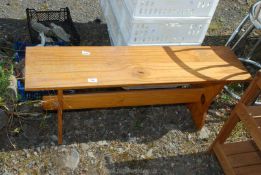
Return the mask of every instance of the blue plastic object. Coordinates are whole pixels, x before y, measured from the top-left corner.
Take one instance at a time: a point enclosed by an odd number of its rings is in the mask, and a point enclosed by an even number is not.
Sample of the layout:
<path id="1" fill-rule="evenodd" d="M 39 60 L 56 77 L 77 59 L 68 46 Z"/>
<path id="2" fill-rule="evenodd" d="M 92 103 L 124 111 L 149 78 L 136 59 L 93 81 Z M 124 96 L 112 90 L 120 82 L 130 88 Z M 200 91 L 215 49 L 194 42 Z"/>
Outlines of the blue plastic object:
<path id="1" fill-rule="evenodd" d="M 41 100 L 44 95 L 55 95 L 55 92 L 53 91 L 25 91 L 25 89 L 24 82 L 22 80 L 18 80 L 17 83 L 17 85 L 19 97 L 18 101 L 21 102 L 33 100 Z"/>
<path id="2" fill-rule="evenodd" d="M 25 91 L 24 84 L 21 80 L 18 80 L 17 83 L 19 97 L 19 101 L 35 100 L 40 100 L 44 94 L 46 92 L 41 91 L 33 92 L 29 92 Z"/>

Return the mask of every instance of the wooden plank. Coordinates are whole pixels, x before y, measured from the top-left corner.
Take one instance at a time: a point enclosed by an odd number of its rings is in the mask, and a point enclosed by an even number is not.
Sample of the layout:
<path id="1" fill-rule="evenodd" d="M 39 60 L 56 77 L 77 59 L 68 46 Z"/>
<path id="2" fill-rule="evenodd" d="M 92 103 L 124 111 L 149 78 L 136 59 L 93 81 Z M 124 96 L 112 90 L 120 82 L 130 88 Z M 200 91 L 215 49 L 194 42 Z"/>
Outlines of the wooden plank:
<path id="1" fill-rule="evenodd" d="M 234 170 L 237 175 L 260 175 L 261 169 L 261 164 L 256 165 L 248 166 L 236 168 Z"/>
<path id="2" fill-rule="evenodd" d="M 261 106 L 248 106 L 247 109 L 248 113 L 249 111 L 250 116 L 252 116 L 254 118 L 261 118 Z"/>
<path id="3" fill-rule="evenodd" d="M 76 109 L 97 108 L 117 107 L 128 106 L 138 106 L 149 105 L 166 104 L 187 103 L 191 103 L 196 102 L 201 100 L 201 96 L 204 92 L 204 88 L 195 88 L 193 89 L 176 89 L 154 90 L 138 90 L 117 92 L 99 93 L 86 94 L 64 95 L 63 99 L 64 103 L 63 109 Z M 45 96 L 43 99 L 43 108 L 46 110 L 57 110 L 57 96 Z"/>
<path id="4" fill-rule="evenodd" d="M 222 167 L 224 172 L 228 175 L 235 175 L 235 173 L 227 157 L 222 149 L 221 145 L 217 142 L 213 147 L 213 149 Z"/>
<path id="5" fill-rule="evenodd" d="M 229 48 L 221 46 L 196 46 L 150 47 L 96 47 L 89 47 L 79 46 L 77 47 L 27 47 L 26 51 L 25 82 L 25 89 L 29 91 L 37 90 L 68 89 L 98 88 L 103 87 L 117 87 L 166 84 L 181 84 L 214 83 L 221 81 L 225 83 L 235 81 L 249 80 L 251 76 Z M 82 54 L 82 51 L 87 51 L 91 54 L 87 56 Z"/>
<path id="6" fill-rule="evenodd" d="M 188 108 L 189 108 L 191 112 L 192 118 L 197 128 L 197 129 L 201 129 L 204 125 L 206 116 L 207 115 L 207 111 L 209 107 L 214 99 L 222 90 L 224 86 L 221 82 L 220 84 L 210 84 L 202 86 L 205 88 L 205 93 L 202 95 L 201 100 L 195 103 L 188 104 Z"/>
<path id="7" fill-rule="evenodd" d="M 251 140 L 247 141 L 231 143 L 227 143 L 222 145 L 222 149 L 223 149 L 225 154 L 228 156 L 238 154 L 253 152 L 257 151 L 258 149 L 255 143 Z"/>
<path id="8" fill-rule="evenodd" d="M 240 101 L 241 103 L 247 105 L 245 106 L 249 106 L 253 104 L 253 102 L 255 102 L 257 97 L 260 95 L 261 91 L 257 84 L 257 83 L 261 78 L 261 77 L 260 73 L 257 73 L 257 77 L 256 75 L 254 79 L 253 79 L 248 87 L 244 93 L 244 94 L 241 99 Z"/>
<path id="9" fill-rule="evenodd" d="M 236 107 L 235 110 L 238 116 L 243 122 L 245 124 L 246 128 L 250 133 L 250 134 L 254 140 L 259 149 L 261 150 L 261 130 L 260 126 L 258 126 L 255 120 L 252 116 L 250 116 L 246 106 L 240 102 L 239 102 Z"/>
<path id="10" fill-rule="evenodd" d="M 230 162 L 232 167 L 234 168 L 238 167 L 254 165 L 259 164 L 261 165 L 261 161 L 260 152 L 250 152 L 246 153 L 239 154 L 228 156 L 228 158 Z"/>
<path id="11" fill-rule="evenodd" d="M 235 110 L 233 110 L 230 115 L 228 119 L 224 124 L 221 129 L 221 130 L 218 135 L 214 141 L 211 145 L 209 149 L 209 151 L 212 151 L 213 149 L 213 147 L 216 143 L 223 144 L 225 141 L 229 136 L 236 125 L 239 121 L 240 121 L 235 112 Z"/>
<path id="12" fill-rule="evenodd" d="M 255 121 L 260 128 L 261 126 L 261 117 L 259 116 L 254 118 L 255 120 Z"/>

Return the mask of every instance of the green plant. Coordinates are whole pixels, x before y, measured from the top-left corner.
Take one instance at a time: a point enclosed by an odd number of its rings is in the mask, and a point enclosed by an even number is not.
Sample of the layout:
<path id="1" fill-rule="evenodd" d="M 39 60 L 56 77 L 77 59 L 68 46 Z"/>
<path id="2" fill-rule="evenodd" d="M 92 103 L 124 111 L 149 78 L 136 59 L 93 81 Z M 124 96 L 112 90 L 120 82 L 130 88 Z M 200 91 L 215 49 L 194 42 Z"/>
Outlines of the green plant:
<path id="1" fill-rule="evenodd" d="M 6 96 L 7 89 L 10 84 L 10 76 L 12 75 L 13 71 L 13 66 L 12 62 L 11 62 L 7 60 L 6 61 L 4 60 L 0 60 L 0 105 L 1 107 L 4 103 Z"/>

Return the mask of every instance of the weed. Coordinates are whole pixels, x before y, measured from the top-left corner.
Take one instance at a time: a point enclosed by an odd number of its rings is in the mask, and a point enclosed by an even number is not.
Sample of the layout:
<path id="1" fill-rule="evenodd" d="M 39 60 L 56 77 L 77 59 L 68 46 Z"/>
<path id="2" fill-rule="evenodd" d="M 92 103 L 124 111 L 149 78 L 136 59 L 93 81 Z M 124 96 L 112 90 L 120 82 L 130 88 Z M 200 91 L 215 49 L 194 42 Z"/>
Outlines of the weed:
<path id="1" fill-rule="evenodd" d="M 6 97 L 6 95 L 7 89 L 10 83 L 9 80 L 10 76 L 12 73 L 12 68 L 7 68 L 6 63 L 4 62 L 0 62 L 0 104 L 3 103 Z"/>

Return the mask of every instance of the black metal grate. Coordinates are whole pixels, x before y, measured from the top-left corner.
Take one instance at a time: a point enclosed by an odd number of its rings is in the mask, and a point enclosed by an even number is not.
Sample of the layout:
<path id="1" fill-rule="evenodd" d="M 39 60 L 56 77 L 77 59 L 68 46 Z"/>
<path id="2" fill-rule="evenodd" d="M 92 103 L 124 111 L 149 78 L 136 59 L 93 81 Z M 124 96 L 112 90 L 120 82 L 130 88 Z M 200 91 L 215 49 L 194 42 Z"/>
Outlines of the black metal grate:
<path id="1" fill-rule="evenodd" d="M 67 6 L 66 8 L 62 8 L 58 11 L 37 11 L 34 9 L 26 9 L 28 27 L 31 39 L 32 44 L 38 44 L 41 42 L 39 37 L 39 33 L 34 30 L 33 29 L 31 25 L 31 21 L 34 20 L 50 28 L 50 24 L 53 23 L 59 26 L 60 26 L 71 36 L 70 39 L 71 42 L 65 42 L 67 46 L 68 45 L 79 45 L 80 43 L 80 37 L 75 28 L 71 17 L 69 8 Z M 56 42 L 58 41 L 53 41 Z M 47 43 L 50 44 L 52 43 Z"/>

